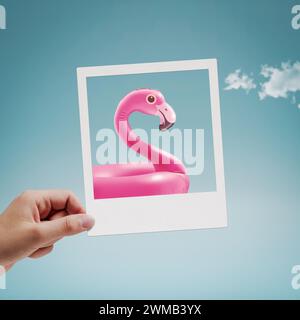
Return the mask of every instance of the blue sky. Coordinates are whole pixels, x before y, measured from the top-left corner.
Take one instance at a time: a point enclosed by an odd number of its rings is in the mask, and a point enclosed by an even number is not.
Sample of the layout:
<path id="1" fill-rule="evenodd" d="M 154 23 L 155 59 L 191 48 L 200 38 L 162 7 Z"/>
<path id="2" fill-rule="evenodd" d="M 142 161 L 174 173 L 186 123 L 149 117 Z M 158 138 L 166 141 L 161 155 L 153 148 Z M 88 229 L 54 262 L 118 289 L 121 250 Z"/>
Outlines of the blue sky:
<path id="1" fill-rule="evenodd" d="M 282 63 L 290 61 L 291 65 L 300 60 L 300 31 L 291 28 L 292 6 L 298 2 L 285 0 L 229 0 L 150 1 L 132 0 L 123 1 L 69 0 L 38 1 L 0 0 L 7 12 L 7 30 L 0 30 L 0 104 L 1 164 L 0 205 L 1 210 L 22 190 L 30 188 L 70 188 L 84 201 L 81 151 L 76 76 L 76 67 L 88 66 L 174 60 L 212 58 L 218 58 L 225 171 L 229 227 L 222 229 L 89 238 L 85 235 L 63 240 L 51 255 L 38 261 L 25 260 L 14 267 L 7 275 L 7 291 L 0 291 L 0 298 L 210 298 L 300 298 L 300 291 L 291 289 L 292 266 L 300 263 L 299 244 L 300 200 L 300 155 L 299 96 L 296 91 L 296 104 L 291 103 L 291 98 L 275 98 L 268 95 L 261 101 L 259 97 L 260 82 L 268 80 L 260 74 L 264 64 L 282 70 Z M 226 77 L 239 69 L 254 81 L 257 87 L 248 93 L 243 90 L 224 90 Z"/>

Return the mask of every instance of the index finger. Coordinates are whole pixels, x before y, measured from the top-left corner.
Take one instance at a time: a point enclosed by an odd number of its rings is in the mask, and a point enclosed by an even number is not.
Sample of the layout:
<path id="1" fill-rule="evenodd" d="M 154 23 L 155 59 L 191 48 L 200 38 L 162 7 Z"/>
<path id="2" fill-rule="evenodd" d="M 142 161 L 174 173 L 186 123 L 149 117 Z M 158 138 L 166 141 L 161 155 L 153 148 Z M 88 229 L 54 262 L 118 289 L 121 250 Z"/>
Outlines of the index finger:
<path id="1" fill-rule="evenodd" d="M 28 197 L 33 199 L 38 209 L 39 213 L 41 219 L 45 219 L 49 214 L 54 211 L 65 210 L 67 214 L 72 214 L 85 213 L 85 209 L 77 198 L 72 191 L 61 189 L 51 189 L 49 190 L 38 190 L 28 191 Z"/>

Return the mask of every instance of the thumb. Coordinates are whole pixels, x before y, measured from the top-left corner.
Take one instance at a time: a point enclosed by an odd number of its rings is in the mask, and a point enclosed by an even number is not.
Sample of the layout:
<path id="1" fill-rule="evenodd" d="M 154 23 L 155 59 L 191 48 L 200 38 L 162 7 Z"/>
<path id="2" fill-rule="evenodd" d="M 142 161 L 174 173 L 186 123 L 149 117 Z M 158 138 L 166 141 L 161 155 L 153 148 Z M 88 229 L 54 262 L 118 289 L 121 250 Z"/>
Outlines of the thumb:
<path id="1" fill-rule="evenodd" d="M 43 222 L 39 224 L 39 229 L 41 236 L 43 242 L 47 243 L 52 241 L 56 241 L 58 239 L 63 237 L 77 234 L 86 231 L 90 230 L 93 226 L 95 222 L 93 217 L 89 215 L 85 214 L 76 214 L 74 215 L 69 215 L 55 220 Z"/>

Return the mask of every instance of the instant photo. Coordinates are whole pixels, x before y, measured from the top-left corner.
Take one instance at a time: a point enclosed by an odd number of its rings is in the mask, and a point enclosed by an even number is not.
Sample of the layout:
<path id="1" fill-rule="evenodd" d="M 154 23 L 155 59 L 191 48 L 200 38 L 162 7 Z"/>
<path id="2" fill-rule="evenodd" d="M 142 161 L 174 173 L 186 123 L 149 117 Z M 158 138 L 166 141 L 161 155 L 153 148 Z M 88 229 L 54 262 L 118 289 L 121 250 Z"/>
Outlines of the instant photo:
<path id="1" fill-rule="evenodd" d="M 83 162 L 87 211 L 95 217 L 96 224 L 89 234 L 94 235 L 222 227 L 227 226 L 219 96 L 217 66 L 217 61 L 212 59 L 124 65 L 78 68 L 78 82 L 80 109 Z"/>

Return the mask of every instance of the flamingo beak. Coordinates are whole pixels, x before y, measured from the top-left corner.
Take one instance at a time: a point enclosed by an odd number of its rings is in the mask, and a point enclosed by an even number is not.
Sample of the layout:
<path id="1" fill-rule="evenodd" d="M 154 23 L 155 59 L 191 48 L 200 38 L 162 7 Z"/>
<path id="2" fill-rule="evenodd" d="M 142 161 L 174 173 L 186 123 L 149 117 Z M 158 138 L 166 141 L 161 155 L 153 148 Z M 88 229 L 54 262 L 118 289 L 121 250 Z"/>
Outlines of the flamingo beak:
<path id="1" fill-rule="evenodd" d="M 160 121 L 159 130 L 164 131 L 168 130 L 169 129 L 175 124 L 176 120 L 176 114 L 174 110 L 169 104 L 165 103 L 163 105 L 159 105 L 158 107 L 158 111 L 157 115 L 160 117 Z"/>

